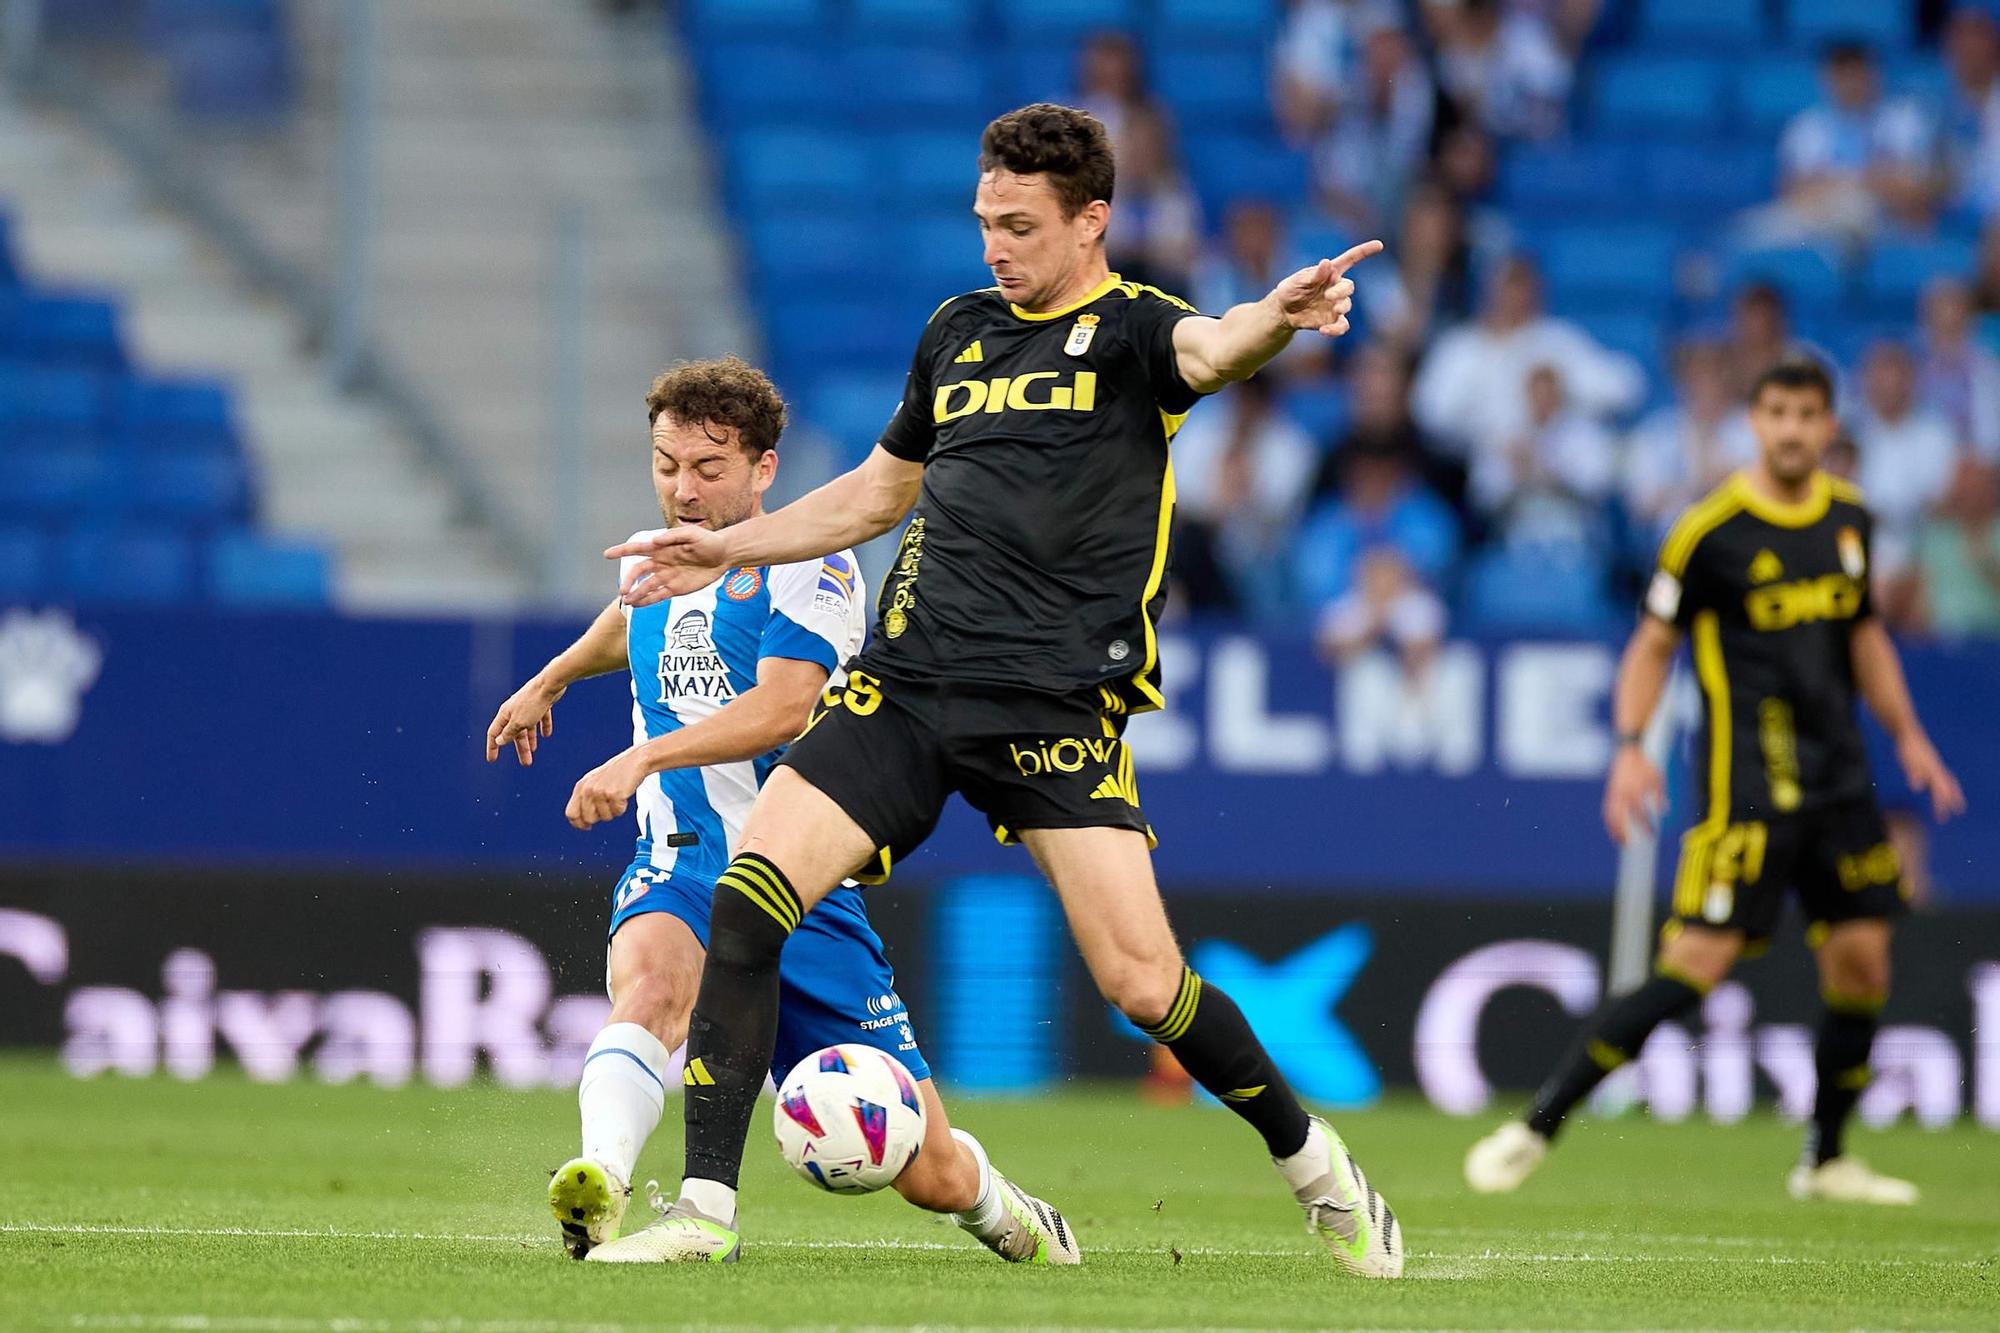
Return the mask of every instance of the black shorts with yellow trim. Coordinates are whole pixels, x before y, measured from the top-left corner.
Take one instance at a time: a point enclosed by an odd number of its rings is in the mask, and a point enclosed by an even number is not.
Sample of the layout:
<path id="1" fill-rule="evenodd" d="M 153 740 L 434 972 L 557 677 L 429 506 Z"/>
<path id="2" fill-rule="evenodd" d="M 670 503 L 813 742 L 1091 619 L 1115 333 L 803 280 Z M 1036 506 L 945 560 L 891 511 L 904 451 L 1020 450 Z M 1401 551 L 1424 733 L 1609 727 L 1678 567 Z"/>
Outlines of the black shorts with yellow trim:
<path id="1" fill-rule="evenodd" d="M 852 669 L 844 685 L 828 687 L 805 732 L 779 760 L 833 800 L 877 844 L 877 862 L 855 878 L 875 884 L 932 833 L 948 798 L 956 791 L 985 816 L 1001 843 L 1014 843 L 1023 831 L 1057 828 L 1109 827 L 1134 829 L 1155 842 L 1140 805 L 1129 745 L 1121 738 L 1127 710 L 1118 693 L 1100 686 L 1062 694 L 987 684 L 890 680 Z"/>
<path id="2" fill-rule="evenodd" d="M 1689 925 L 1742 932 L 1750 955 L 1763 951 L 1777 926 L 1787 894 L 1795 894 L 1807 923 L 1807 941 L 1816 946 L 1831 926 L 1850 920 L 1895 918 L 1907 910 L 1907 892 L 1897 854 L 1889 840 L 1882 814 L 1872 797 L 1835 801 L 1817 809 L 1768 819 L 1698 825 L 1684 836 L 1674 887 L 1670 933 Z"/>

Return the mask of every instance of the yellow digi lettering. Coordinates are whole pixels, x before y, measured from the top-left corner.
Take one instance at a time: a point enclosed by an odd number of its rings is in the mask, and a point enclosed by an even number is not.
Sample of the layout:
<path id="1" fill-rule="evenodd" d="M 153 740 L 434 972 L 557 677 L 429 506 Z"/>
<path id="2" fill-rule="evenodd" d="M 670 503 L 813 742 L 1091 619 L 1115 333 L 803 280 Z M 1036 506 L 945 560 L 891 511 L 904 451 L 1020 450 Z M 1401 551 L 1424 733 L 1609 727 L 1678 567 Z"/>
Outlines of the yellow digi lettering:
<path id="1" fill-rule="evenodd" d="M 1078 371 L 1065 383 L 1061 371 L 1038 371 L 1014 377 L 999 376 L 986 380 L 963 380 L 937 387 L 933 399 L 933 424 L 942 424 L 977 413 L 998 414 L 1004 411 L 1095 411 L 1097 380 L 1096 372 Z"/>
<path id="2" fill-rule="evenodd" d="M 1863 583 L 1842 573 L 1753 589 L 1746 598 L 1746 611 L 1751 624 L 1760 631 L 1774 632 L 1816 622 L 1852 619 L 1859 611 L 1863 593 Z"/>

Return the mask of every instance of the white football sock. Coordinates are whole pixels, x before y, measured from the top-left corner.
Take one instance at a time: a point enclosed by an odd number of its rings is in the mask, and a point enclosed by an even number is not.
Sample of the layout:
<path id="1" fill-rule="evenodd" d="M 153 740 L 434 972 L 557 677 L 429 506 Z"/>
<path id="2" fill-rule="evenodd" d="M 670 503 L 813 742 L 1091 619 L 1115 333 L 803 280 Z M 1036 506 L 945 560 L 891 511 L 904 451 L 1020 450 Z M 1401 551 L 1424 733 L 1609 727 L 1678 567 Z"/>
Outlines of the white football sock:
<path id="1" fill-rule="evenodd" d="M 1272 1159 L 1281 1176 L 1294 1193 L 1309 1186 L 1332 1169 L 1331 1145 L 1325 1130 L 1315 1121 L 1310 1124 L 1306 1142 L 1298 1152 L 1288 1157 Z"/>
<path id="2" fill-rule="evenodd" d="M 731 1229 L 735 1226 L 737 1199 L 737 1190 L 720 1182 L 698 1178 L 688 1178 L 683 1181 L 678 1198 L 704 1215 Z"/>
<path id="3" fill-rule="evenodd" d="M 991 1233 L 999 1229 L 1006 1212 L 994 1182 L 994 1174 L 983 1146 L 965 1130 L 954 1128 L 951 1132 L 953 1138 L 969 1150 L 977 1162 L 979 1170 L 979 1184 L 977 1196 L 971 1208 L 953 1216 L 958 1225 L 983 1239 L 991 1239 Z"/>
<path id="4" fill-rule="evenodd" d="M 618 1178 L 618 1184 L 629 1186 L 640 1152 L 661 1118 L 665 1096 L 664 1073 L 670 1056 L 663 1044 L 641 1025 L 619 1021 L 605 1026 L 594 1040 L 587 1055 L 579 1087 L 583 1156 L 602 1164 Z"/>

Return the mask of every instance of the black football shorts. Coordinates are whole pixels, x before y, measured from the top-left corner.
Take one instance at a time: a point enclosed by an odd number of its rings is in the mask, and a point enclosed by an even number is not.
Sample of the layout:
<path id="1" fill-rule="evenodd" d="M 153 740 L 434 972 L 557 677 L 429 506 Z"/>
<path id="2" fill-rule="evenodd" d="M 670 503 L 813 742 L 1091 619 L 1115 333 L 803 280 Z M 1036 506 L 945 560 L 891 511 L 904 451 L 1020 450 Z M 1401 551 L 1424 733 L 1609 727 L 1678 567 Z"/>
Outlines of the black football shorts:
<path id="1" fill-rule="evenodd" d="M 1795 893 L 1807 922 L 1809 942 L 1816 944 L 1830 926 L 1850 920 L 1894 918 L 1907 909 L 1900 864 L 1877 803 L 1865 796 L 1769 820 L 1698 826 L 1685 835 L 1674 888 L 1673 922 L 1742 931 L 1752 949 L 1764 947 L 1776 927 L 1787 892 Z"/>
<path id="2" fill-rule="evenodd" d="M 842 686 L 829 686 L 804 733 L 780 760 L 833 800 L 877 843 L 880 864 L 861 880 L 876 883 L 932 833 L 948 797 L 956 791 L 985 816 L 1001 843 L 1015 843 L 1020 832 L 1037 829 L 1093 827 L 1131 828 L 1153 839 L 1140 807 L 1130 751 L 1123 739 L 1124 709 L 1115 692 L 1095 688 L 1067 693 L 963 682 L 886 680 L 854 669 Z"/>

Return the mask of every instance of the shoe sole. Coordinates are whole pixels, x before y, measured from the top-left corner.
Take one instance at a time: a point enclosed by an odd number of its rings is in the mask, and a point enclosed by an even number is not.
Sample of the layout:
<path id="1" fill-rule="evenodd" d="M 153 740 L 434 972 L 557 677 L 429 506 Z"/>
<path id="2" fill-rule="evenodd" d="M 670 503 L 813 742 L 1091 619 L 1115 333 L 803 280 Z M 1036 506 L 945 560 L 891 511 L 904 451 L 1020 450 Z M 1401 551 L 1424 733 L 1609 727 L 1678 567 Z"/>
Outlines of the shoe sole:
<path id="1" fill-rule="evenodd" d="M 548 1191 L 550 1209 L 562 1232 L 564 1244 L 572 1259 L 582 1260 L 599 1243 L 589 1238 L 592 1221 L 603 1222 L 614 1210 L 615 1189 L 604 1169 L 592 1162 L 578 1160 L 567 1164 L 552 1176 Z"/>

